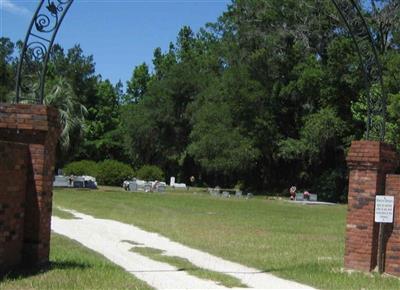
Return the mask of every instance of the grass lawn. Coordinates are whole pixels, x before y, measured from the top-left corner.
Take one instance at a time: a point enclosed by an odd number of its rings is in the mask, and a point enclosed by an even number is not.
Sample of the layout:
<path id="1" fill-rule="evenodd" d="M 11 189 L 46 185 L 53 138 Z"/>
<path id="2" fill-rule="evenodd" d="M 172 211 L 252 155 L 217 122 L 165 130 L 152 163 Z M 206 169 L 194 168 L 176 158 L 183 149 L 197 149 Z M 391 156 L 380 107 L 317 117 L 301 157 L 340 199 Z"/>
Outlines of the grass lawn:
<path id="1" fill-rule="evenodd" d="M 46 270 L 30 273 L 14 273 L 0 279 L 0 289 L 79 289 L 152 289 L 147 284 L 137 279 L 100 255 L 86 248 L 75 242 L 56 234 L 52 234 L 52 238 L 50 258 L 51 260 L 51 266 Z"/>
<path id="2" fill-rule="evenodd" d="M 221 257 L 269 272 L 279 276 L 324 289 L 400 289 L 400 279 L 360 273 L 349 274 L 342 271 L 343 265 L 344 239 L 346 210 L 346 205 L 332 206 L 308 206 L 289 203 L 283 200 L 268 200 L 264 198 L 244 199 L 224 199 L 212 197 L 206 194 L 182 192 L 170 192 L 165 194 L 153 193 L 137 193 L 125 192 L 117 188 L 103 188 L 99 190 L 55 190 L 54 197 L 55 205 L 80 211 L 98 217 L 112 219 L 138 226 L 146 230 L 160 233 L 176 241 Z"/>
<path id="3" fill-rule="evenodd" d="M 183 269 L 189 274 L 197 277 L 201 279 L 211 280 L 216 282 L 221 285 L 231 288 L 237 287 L 247 288 L 240 280 L 236 278 L 223 273 L 216 272 L 206 269 L 201 268 L 196 266 L 186 259 L 174 256 L 168 256 L 162 255 L 164 251 L 157 249 L 145 247 L 136 247 L 131 249 L 131 251 L 138 253 L 151 259 L 169 264 L 179 269 Z"/>

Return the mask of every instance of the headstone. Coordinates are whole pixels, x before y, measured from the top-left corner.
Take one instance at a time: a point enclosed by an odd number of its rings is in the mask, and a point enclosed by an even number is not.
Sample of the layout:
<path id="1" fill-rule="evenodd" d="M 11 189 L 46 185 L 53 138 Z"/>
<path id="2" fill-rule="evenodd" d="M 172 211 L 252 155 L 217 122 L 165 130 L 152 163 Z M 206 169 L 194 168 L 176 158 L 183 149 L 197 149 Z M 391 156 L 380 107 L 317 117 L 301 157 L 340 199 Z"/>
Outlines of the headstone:
<path id="1" fill-rule="evenodd" d="M 174 183 L 174 187 L 178 189 L 186 189 L 187 187 L 185 183 Z"/>
<path id="2" fill-rule="evenodd" d="M 129 185 L 130 181 L 125 181 L 127 180 L 123 181 L 123 182 L 122 186 L 124 190 L 128 191 L 129 189 Z"/>
<path id="3" fill-rule="evenodd" d="M 93 189 L 97 189 L 97 183 L 95 178 L 91 176 L 82 176 L 82 177 L 84 181 L 84 187 L 86 188 Z"/>
<path id="4" fill-rule="evenodd" d="M 157 192 L 165 192 L 166 190 L 166 183 L 164 182 L 160 182 L 157 186 Z"/>
<path id="5" fill-rule="evenodd" d="M 130 181 L 128 184 L 128 189 L 129 191 L 134 192 L 138 190 L 138 185 L 136 181 Z"/>
<path id="6" fill-rule="evenodd" d="M 219 189 L 215 188 L 211 188 L 210 191 L 209 191 L 212 196 L 219 196 Z"/>
<path id="7" fill-rule="evenodd" d="M 247 193 L 246 199 L 249 199 L 253 197 L 253 195 L 250 191 L 249 193 Z"/>
<path id="8" fill-rule="evenodd" d="M 145 187 L 147 183 L 145 180 L 136 180 L 137 186 L 137 190 L 140 191 L 145 191 Z"/>
<path id="9" fill-rule="evenodd" d="M 95 182 L 92 180 L 85 180 L 84 183 L 85 188 L 93 189 L 97 189 L 97 186 L 96 182 Z"/>
<path id="10" fill-rule="evenodd" d="M 85 181 L 83 177 L 77 176 L 75 177 L 74 178 L 73 183 L 73 187 L 76 188 L 84 188 L 85 183 L 84 183 Z"/>
<path id="11" fill-rule="evenodd" d="M 53 187 L 69 187 L 69 178 L 65 176 L 55 176 L 53 183 Z"/>
<path id="12" fill-rule="evenodd" d="M 171 177 L 170 180 L 170 185 L 171 187 L 175 185 L 175 177 Z"/>
<path id="13" fill-rule="evenodd" d="M 235 195 L 235 197 L 239 198 L 242 197 L 242 191 L 238 190 L 236 190 Z"/>
<path id="14" fill-rule="evenodd" d="M 296 193 L 295 200 L 298 201 L 303 201 L 304 199 L 303 193 Z"/>
<path id="15" fill-rule="evenodd" d="M 149 182 L 145 184 L 144 187 L 144 191 L 147 192 L 151 192 L 152 188 L 151 182 L 150 184 Z"/>

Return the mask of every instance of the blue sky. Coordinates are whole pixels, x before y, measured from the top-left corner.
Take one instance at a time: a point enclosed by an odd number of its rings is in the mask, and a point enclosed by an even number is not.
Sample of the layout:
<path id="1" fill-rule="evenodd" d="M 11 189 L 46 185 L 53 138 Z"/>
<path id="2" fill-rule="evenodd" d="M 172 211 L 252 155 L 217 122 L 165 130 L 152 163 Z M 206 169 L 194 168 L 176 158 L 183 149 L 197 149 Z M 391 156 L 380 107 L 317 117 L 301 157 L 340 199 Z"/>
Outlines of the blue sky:
<path id="1" fill-rule="evenodd" d="M 114 0 L 75 0 L 61 27 L 55 42 L 68 49 L 78 42 L 86 55 L 93 54 L 96 64 L 96 72 L 115 83 L 120 79 L 125 83 L 130 77 L 134 66 L 145 62 L 151 65 L 153 50 L 157 47 L 161 47 L 165 52 L 170 41 L 175 41 L 180 28 L 184 25 L 190 25 L 195 32 L 206 23 L 215 21 L 225 10 L 231 0 Z M 23 39 L 32 15 L 38 4 L 38 0 L 0 0 L 0 36 L 9 37 L 13 41 Z"/>

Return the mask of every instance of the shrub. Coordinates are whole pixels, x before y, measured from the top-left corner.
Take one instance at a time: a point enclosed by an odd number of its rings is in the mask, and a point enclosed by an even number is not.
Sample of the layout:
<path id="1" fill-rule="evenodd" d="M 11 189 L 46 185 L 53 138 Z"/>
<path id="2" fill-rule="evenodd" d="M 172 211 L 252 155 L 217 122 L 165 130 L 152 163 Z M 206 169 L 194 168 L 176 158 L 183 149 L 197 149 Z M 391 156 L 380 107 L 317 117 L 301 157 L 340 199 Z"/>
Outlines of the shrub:
<path id="1" fill-rule="evenodd" d="M 96 162 L 88 160 L 83 160 L 79 161 L 71 162 L 64 167 L 63 171 L 65 175 L 79 175 L 77 176 L 83 175 L 87 175 L 97 177 L 98 171 L 98 165 Z"/>
<path id="2" fill-rule="evenodd" d="M 346 192 L 343 187 L 345 178 L 343 173 L 337 170 L 327 170 L 322 173 L 320 177 L 316 180 L 312 189 L 316 193 L 318 194 L 318 199 L 320 200 L 336 202 L 342 202 L 346 201 Z"/>
<path id="3" fill-rule="evenodd" d="M 158 181 L 164 180 L 164 174 L 162 170 L 159 167 L 151 165 L 144 165 L 136 172 L 136 176 L 140 179 L 147 180 L 160 180 Z"/>
<path id="4" fill-rule="evenodd" d="M 134 174 L 133 169 L 129 165 L 113 160 L 106 160 L 97 164 L 99 168 L 97 178 L 98 183 L 104 185 L 112 185 L 119 186 L 126 180 L 133 178 Z"/>

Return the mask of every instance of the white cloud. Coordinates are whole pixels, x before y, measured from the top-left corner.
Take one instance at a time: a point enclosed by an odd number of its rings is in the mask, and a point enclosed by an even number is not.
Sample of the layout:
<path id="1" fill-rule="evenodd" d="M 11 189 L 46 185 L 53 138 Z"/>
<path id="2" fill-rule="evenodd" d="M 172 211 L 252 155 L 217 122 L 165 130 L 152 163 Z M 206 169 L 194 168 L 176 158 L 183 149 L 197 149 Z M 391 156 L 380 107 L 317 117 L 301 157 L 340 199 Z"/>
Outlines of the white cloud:
<path id="1" fill-rule="evenodd" d="M 15 14 L 28 16 L 29 15 L 32 13 L 25 7 L 18 5 L 17 5 L 10 0 L 0 0 L 0 6 L 2 10 Z"/>

